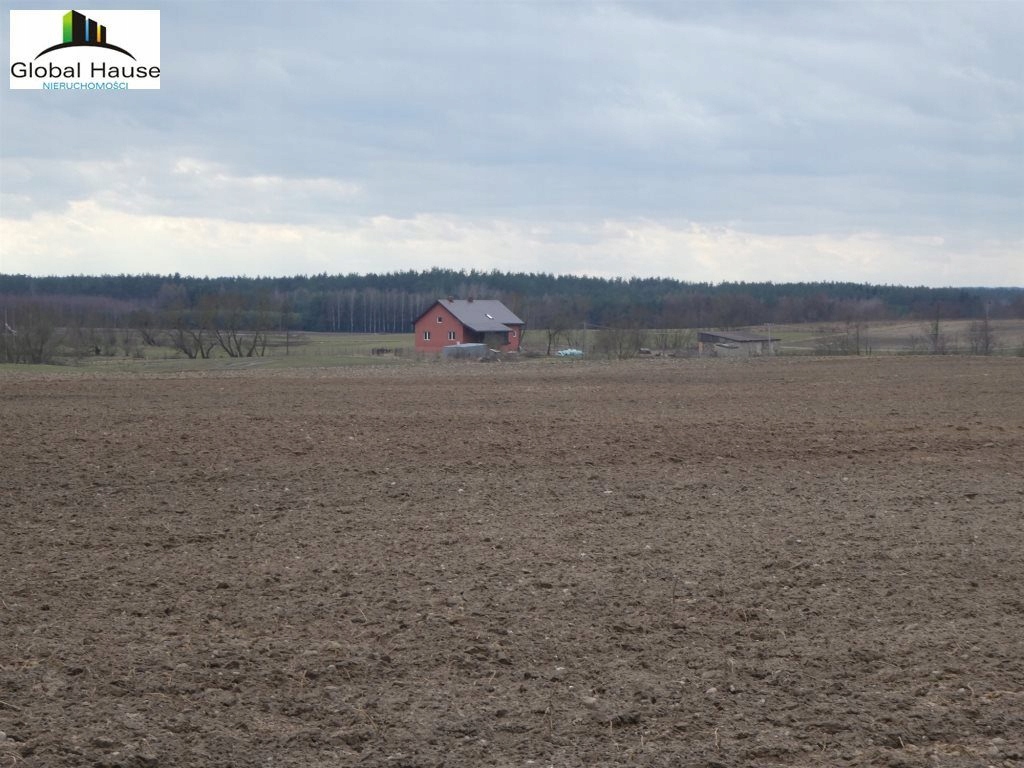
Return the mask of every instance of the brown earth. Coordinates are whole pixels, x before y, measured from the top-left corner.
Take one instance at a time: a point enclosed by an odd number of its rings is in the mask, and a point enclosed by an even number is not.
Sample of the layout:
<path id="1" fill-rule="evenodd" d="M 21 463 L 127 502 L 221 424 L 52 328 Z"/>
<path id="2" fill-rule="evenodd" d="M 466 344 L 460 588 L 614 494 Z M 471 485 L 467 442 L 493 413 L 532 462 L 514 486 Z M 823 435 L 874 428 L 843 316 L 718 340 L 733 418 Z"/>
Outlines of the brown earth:
<path id="1" fill-rule="evenodd" d="M 158 376 L 0 375 L 0 766 L 825 766 L 1012 766 L 1024 758 L 1024 360 L 955 358 L 777 359 L 752 362 L 647 360 L 624 363 L 419 364 L 390 369 Z"/>

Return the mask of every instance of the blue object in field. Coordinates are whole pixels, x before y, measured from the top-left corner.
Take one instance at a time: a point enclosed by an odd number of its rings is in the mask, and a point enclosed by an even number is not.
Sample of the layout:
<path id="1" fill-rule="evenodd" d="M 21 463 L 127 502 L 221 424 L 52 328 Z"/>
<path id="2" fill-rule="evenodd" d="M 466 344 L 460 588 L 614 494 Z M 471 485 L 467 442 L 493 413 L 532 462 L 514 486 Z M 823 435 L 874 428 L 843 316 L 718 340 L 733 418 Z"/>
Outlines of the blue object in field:
<path id="1" fill-rule="evenodd" d="M 564 349 L 557 352 L 556 355 L 560 357 L 582 357 L 584 353 L 581 350 L 573 348 L 567 348 L 569 349 Z"/>

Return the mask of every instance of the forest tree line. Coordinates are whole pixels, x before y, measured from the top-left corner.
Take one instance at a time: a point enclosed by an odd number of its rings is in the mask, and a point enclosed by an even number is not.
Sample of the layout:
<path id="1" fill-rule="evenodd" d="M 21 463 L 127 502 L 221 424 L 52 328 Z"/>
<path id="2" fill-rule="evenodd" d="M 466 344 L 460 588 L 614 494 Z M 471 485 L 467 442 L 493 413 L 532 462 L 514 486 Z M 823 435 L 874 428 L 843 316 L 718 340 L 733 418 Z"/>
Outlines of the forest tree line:
<path id="1" fill-rule="evenodd" d="M 808 323 L 1024 317 L 1024 288 L 933 288 L 833 282 L 781 283 L 696 283 L 664 278 L 611 279 L 581 276 L 434 269 L 383 274 L 200 278 L 177 275 L 28 276 L 0 274 L 0 311 L 4 324 L 4 356 L 10 361 L 33 362 L 45 328 L 71 329 L 99 354 L 102 329 L 132 329 L 143 343 L 171 345 L 189 357 L 207 357 L 214 349 L 235 356 L 256 356 L 265 350 L 269 333 L 296 332 L 411 333 L 413 321 L 438 298 L 499 298 L 526 322 L 529 328 L 563 330 L 588 325 L 615 328 L 727 329 L 762 324 Z"/>

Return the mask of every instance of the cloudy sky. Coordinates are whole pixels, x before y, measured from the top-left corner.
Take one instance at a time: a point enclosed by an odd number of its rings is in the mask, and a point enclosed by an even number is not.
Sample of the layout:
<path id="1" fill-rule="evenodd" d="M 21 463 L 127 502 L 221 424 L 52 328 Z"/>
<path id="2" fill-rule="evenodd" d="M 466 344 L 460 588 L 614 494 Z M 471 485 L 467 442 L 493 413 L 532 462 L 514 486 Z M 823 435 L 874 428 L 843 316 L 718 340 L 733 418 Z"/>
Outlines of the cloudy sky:
<path id="1" fill-rule="evenodd" d="M 34 274 L 176 272 L 193 275 L 359 273 L 442 267 L 610 276 L 664 276 L 696 281 L 829 280 L 930 285 L 1024 286 L 1024 2 L 613 2 L 535 1 L 187 2 L 109 6 L 161 10 L 161 90 L 106 93 L 0 91 L 0 272 Z M 4 24 L 10 8 L 56 7 L 2 0 Z M 3 60 L 10 62 L 9 32 L 3 32 Z"/>

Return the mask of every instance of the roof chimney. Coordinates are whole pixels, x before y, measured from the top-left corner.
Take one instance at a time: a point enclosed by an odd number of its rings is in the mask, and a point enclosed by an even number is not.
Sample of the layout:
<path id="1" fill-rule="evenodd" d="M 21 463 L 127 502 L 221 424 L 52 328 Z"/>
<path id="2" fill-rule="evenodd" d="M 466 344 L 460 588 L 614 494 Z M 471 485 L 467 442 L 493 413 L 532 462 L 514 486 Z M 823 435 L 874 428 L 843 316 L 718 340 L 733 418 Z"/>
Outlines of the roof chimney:
<path id="1" fill-rule="evenodd" d="M 447 299 L 448 302 L 451 303 L 454 301 L 454 297 L 452 296 L 448 296 Z"/>
<path id="2" fill-rule="evenodd" d="M 470 295 L 467 299 L 468 302 L 473 302 L 474 300 L 475 299 L 471 296 Z"/>

